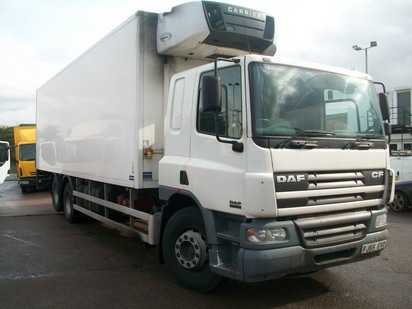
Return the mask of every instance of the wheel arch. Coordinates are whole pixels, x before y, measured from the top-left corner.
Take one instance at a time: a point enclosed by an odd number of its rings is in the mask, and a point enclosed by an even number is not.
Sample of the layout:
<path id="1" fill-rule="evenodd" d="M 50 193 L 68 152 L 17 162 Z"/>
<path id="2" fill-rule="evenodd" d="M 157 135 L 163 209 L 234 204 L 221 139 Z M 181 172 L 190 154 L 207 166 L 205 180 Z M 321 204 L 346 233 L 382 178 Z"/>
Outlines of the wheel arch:
<path id="1" fill-rule="evenodd" d="M 73 184 L 72 177 L 65 175 L 63 175 L 62 178 L 62 186 L 63 190 L 65 186 L 69 181 L 72 186 L 73 188 Z"/>
<path id="2" fill-rule="evenodd" d="M 162 247 L 163 237 L 164 230 L 167 223 L 174 214 L 178 211 L 185 208 L 191 207 L 199 209 L 202 215 L 208 241 L 209 244 L 215 242 L 216 238 L 215 227 L 212 212 L 204 208 L 194 195 L 189 192 L 178 192 L 180 193 L 175 193 L 170 196 L 162 210 L 162 215 L 160 228 L 159 251 L 159 260 L 162 264 L 164 262 L 163 257 Z"/>
<path id="3" fill-rule="evenodd" d="M 397 193 L 401 193 L 403 196 L 407 205 L 410 205 L 411 199 L 410 201 L 410 197 L 407 191 L 402 188 L 398 190 L 395 189 L 395 194 Z"/>
<path id="4" fill-rule="evenodd" d="M 210 245 L 207 234 L 208 223 L 205 224 L 205 218 L 200 207 L 183 205 L 182 207 L 178 207 L 179 210 L 171 215 L 165 226 L 162 236 L 161 250 L 164 261 L 176 280 L 181 286 L 197 292 L 207 292 L 212 290 L 218 285 L 221 280 L 221 275 L 216 272 L 211 265 L 211 261 L 215 259 L 210 256 Z"/>

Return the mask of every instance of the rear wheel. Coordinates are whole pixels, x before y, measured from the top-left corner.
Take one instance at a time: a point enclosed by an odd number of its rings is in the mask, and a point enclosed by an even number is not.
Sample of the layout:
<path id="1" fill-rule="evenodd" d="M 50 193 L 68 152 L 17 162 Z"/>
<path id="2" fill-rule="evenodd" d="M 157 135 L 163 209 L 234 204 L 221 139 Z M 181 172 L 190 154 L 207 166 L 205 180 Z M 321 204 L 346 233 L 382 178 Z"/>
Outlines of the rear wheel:
<path id="1" fill-rule="evenodd" d="M 220 276 L 212 272 L 209 265 L 208 246 L 205 229 L 201 213 L 197 208 L 184 208 L 173 215 L 166 225 L 162 243 L 163 254 L 167 266 L 179 284 L 188 289 L 200 292 L 208 292 L 217 286 L 221 280 Z"/>
<path id="2" fill-rule="evenodd" d="M 73 190 L 72 185 L 69 180 L 65 185 L 64 189 L 63 198 L 63 203 L 64 213 L 66 220 L 70 223 L 74 223 L 78 221 L 79 219 L 80 214 L 78 211 L 74 210 L 73 203 Z"/>
<path id="3" fill-rule="evenodd" d="M 54 208 L 57 212 L 59 212 L 63 210 L 63 205 L 60 192 L 61 192 L 61 181 L 60 179 L 56 174 L 53 178 L 51 190 L 52 203 Z"/>
<path id="4" fill-rule="evenodd" d="M 406 196 L 401 192 L 395 192 L 394 201 L 388 205 L 394 212 L 400 212 L 405 211 L 409 204 L 409 203 Z"/>

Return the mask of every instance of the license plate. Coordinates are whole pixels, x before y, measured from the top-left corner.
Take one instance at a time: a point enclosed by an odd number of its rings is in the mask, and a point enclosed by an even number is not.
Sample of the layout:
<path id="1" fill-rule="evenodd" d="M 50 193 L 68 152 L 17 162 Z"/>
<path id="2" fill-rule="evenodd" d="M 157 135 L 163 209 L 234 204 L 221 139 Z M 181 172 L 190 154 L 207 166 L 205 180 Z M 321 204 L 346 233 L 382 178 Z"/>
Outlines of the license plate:
<path id="1" fill-rule="evenodd" d="M 374 243 L 366 244 L 362 246 L 361 254 L 364 254 L 380 250 L 385 248 L 386 246 L 387 240 L 383 240 L 383 241 L 376 242 Z"/>

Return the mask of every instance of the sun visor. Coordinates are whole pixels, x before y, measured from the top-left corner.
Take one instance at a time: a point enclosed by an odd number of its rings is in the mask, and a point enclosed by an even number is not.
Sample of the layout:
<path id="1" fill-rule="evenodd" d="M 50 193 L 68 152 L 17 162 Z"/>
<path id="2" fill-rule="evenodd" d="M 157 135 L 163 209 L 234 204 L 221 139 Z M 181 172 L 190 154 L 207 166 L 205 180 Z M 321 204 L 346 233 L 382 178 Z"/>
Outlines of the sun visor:
<path id="1" fill-rule="evenodd" d="M 171 12 L 159 14 L 157 30 L 157 52 L 161 54 L 198 59 L 213 59 L 217 57 L 231 57 L 250 53 L 274 56 L 277 47 L 274 43 L 275 33 L 275 25 L 273 17 L 265 13 L 237 6 L 221 3 L 206 1 L 183 3 L 173 8 Z"/>

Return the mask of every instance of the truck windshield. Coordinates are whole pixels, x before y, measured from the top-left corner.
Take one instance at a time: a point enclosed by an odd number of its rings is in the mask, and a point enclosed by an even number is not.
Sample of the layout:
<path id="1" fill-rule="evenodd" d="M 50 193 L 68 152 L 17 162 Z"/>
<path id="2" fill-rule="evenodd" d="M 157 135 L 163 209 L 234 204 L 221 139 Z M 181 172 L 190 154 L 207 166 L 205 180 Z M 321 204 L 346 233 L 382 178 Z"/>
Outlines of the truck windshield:
<path id="1" fill-rule="evenodd" d="M 260 63 L 251 63 L 250 67 L 252 119 L 253 136 L 258 137 L 281 136 L 289 136 L 306 131 L 323 133 L 328 132 L 328 136 L 339 137 L 355 137 L 384 138 L 384 133 L 377 95 L 373 82 L 367 80 L 349 76 L 303 68 Z"/>
<path id="2" fill-rule="evenodd" d="M 23 161 L 34 161 L 36 158 L 36 145 L 34 144 L 27 144 L 25 145 L 21 145 L 20 148 L 20 160 Z"/>

